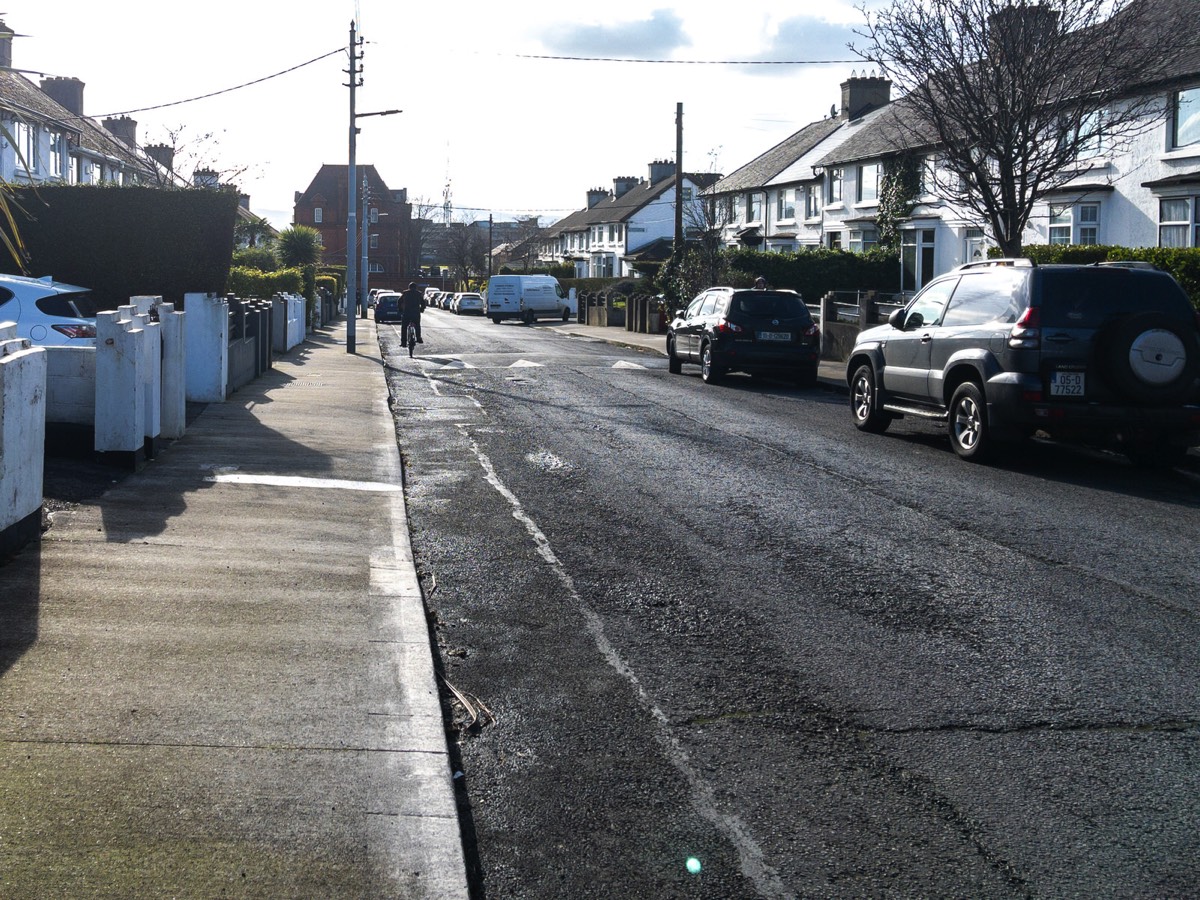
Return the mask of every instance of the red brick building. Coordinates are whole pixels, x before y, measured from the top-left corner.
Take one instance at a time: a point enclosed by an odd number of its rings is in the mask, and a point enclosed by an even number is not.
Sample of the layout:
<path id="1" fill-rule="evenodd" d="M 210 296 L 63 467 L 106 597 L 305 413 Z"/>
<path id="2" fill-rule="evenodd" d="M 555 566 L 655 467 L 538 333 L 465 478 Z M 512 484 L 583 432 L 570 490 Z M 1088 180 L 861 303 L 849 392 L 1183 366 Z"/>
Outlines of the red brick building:
<path id="1" fill-rule="evenodd" d="M 378 288 L 402 289 L 410 280 L 405 248 L 410 246 L 411 205 L 407 200 L 407 189 L 391 190 L 372 165 L 357 165 L 356 170 L 357 189 L 358 245 L 352 250 L 356 263 L 361 266 L 362 251 L 361 242 L 364 229 L 368 237 L 368 286 Z M 332 265 L 346 265 L 347 209 L 348 194 L 347 165 L 324 164 L 306 190 L 295 194 L 293 223 L 316 228 L 320 233 L 324 247 L 323 262 Z M 363 221 L 363 201 L 364 179 L 367 193 L 367 218 Z"/>

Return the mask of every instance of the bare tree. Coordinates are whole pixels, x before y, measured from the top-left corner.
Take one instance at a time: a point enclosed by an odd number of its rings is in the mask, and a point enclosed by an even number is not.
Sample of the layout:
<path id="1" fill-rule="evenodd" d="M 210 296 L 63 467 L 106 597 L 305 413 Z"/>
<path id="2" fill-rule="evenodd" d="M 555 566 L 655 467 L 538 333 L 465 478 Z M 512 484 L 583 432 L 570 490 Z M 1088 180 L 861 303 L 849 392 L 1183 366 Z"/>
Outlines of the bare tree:
<path id="1" fill-rule="evenodd" d="M 1163 92 L 1149 89 L 1166 81 L 1185 44 L 1193 41 L 1194 28 L 1179 20 L 1184 4 L 1175 0 L 891 0 L 877 13 L 861 7 L 867 25 L 857 33 L 866 43 L 850 49 L 879 68 L 903 95 L 890 113 L 899 150 L 924 146 L 940 154 L 932 171 L 940 195 L 977 215 L 1005 255 L 1019 255 L 1024 231 L 1036 203 L 1086 170 L 1088 160 L 1125 151 L 1132 140 L 1157 124 L 1167 114 Z"/>
<path id="2" fill-rule="evenodd" d="M 483 230 L 473 226 L 472 222 L 450 223 L 443 238 L 442 246 L 446 261 L 450 265 L 454 278 L 460 283 L 464 283 L 473 277 L 484 275 L 487 270 L 487 237 Z"/>
<path id="3" fill-rule="evenodd" d="M 520 263 L 523 271 L 527 271 L 538 262 L 540 254 L 542 240 L 546 230 L 540 226 L 538 217 L 533 217 L 518 221 L 515 228 L 510 231 L 510 243 L 509 258 L 511 264 Z"/>
<path id="4" fill-rule="evenodd" d="M 180 125 L 173 128 L 164 128 L 165 138 L 159 145 L 166 147 L 171 164 L 168 169 L 155 154 L 148 154 L 159 164 L 154 167 L 157 187 L 179 187 L 194 186 L 196 172 L 206 170 L 216 175 L 220 184 L 233 184 L 252 169 L 246 165 L 218 167 L 219 141 L 214 132 L 189 134 L 186 126 Z"/>

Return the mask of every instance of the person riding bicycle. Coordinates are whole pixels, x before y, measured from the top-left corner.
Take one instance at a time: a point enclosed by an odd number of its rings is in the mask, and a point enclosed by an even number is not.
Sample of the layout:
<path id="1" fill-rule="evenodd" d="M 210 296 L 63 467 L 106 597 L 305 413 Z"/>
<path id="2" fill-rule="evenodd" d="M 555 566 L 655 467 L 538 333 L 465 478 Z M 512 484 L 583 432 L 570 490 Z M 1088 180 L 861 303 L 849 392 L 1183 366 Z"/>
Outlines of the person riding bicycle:
<path id="1" fill-rule="evenodd" d="M 424 293 L 415 282 L 410 282 L 407 288 L 400 294 L 401 334 L 406 336 L 409 323 L 414 324 L 416 331 L 416 339 L 418 343 L 423 343 L 421 329 L 421 313 L 426 307 Z"/>

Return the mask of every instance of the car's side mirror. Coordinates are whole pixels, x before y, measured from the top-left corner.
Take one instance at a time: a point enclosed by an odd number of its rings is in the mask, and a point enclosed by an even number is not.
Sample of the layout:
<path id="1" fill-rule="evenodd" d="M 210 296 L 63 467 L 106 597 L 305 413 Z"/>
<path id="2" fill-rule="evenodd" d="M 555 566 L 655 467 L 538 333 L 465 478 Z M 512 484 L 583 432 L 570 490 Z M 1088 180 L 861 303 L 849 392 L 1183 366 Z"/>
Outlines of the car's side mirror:
<path id="1" fill-rule="evenodd" d="M 901 308 L 893 311 L 888 318 L 888 323 L 895 329 L 902 330 L 904 325 L 905 309 Z"/>
<path id="2" fill-rule="evenodd" d="M 674 311 L 674 318 L 684 318 L 687 310 L 681 309 Z"/>

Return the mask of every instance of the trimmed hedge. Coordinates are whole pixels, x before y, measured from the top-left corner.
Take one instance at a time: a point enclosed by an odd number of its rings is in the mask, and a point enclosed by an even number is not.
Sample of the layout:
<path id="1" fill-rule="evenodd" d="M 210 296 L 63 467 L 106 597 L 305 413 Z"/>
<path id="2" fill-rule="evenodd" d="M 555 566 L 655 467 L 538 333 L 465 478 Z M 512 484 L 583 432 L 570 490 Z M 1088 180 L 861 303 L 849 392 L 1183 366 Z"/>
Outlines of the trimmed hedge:
<path id="1" fill-rule="evenodd" d="M 801 294 L 806 303 L 817 303 L 830 291 L 869 290 L 891 293 L 900 291 L 901 277 L 899 257 L 895 252 L 876 250 L 859 253 L 841 250 L 813 249 L 790 253 L 778 252 L 763 252 L 739 249 L 729 252 L 728 264 L 732 270 L 742 273 L 743 279 L 734 287 L 751 287 L 756 276 L 762 275 L 773 288 L 794 290 Z"/>
<path id="2" fill-rule="evenodd" d="M 1025 245 L 1022 249 L 1022 254 L 1038 264 L 1070 263 L 1075 264 L 1088 264 L 1105 261 L 1142 261 L 1150 263 L 1172 274 L 1192 300 L 1193 305 L 1200 309 L 1200 248 L 1130 248 L 1108 245 Z M 998 251 L 989 255 L 999 256 Z"/>
<path id="3" fill-rule="evenodd" d="M 181 305 L 185 292 L 225 293 L 234 246 L 234 229 L 238 199 L 234 192 L 200 189 L 170 190 L 148 187 L 121 187 L 109 185 L 23 187 L 15 192 L 15 219 L 29 254 L 28 271 L 38 277 L 50 274 L 56 280 L 91 288 L 102 308 L 111 309 L 126 303 L 133 295 L 162 295 L 164 299 Z M 11 258 L 0 260 L 1 271 L 20 274 Z"/>
<path id="4" fill-rule="evenodd" d="M 270 299 L 277 293 L 303 294 L 305 285 L 304 272 L 299 268 L 285 268 L 269 272 L 247 267 L 232 267 L 229 272 L 228 291 L 241 298 Z"/>

